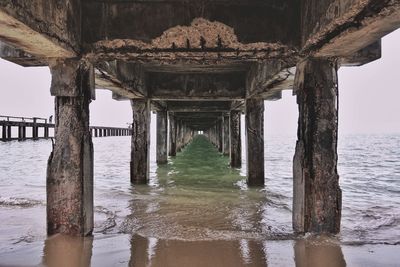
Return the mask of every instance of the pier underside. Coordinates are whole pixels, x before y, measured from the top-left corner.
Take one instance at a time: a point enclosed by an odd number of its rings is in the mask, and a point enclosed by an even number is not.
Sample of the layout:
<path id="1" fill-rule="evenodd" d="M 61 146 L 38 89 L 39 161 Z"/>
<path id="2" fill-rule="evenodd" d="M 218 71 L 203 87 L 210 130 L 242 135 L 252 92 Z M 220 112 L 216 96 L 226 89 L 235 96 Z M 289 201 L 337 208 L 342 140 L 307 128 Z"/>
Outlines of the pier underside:
<path id="1" fill-rule="evenodd" d="M 12 1 L 0 1 L 0 57 L 23 66 L 49 66 L 52 74 L 51 94 L 56 98 L 55 147 L 48 164 L 48 234 L 60 232 L 75 235 L 89 235 L 93 228 L 93 161 L 91 137 L 89 130 L 89 103 L 95 99 L 95 88 L 112 90 L 114 99 L 131 101 L 133 113 L 131 166 L 131 183 L 147 183 L 149 176 L 150 111 L 157 112 L 157 163 L 165 164 L 169 156 L 175 156 L 193 137 L 197 131 L 203 131 L 220 152 L 230 156 L 231 167 L 241 167 L 240 115 L 245 114 L 245 132 L 247 147 L 247 181 L 250 186 L 264 186 L 264 101 L 280 100 L 282 90 L 295 90 L 299 107 L 298 138 L 293 168 L 294 182 L 293 225 L 296 232 L 338 233 L 340 224 L 341 196 L 336 168 L 337 156 L 337 68 L 344 66 L 358 66 L 380 58 L 381 52 L 380 38 L 400 26 L 400 0 L 330 0 L 316 1 L 312 0 L 190 1 L 168 1 L 66 0 Z"/>

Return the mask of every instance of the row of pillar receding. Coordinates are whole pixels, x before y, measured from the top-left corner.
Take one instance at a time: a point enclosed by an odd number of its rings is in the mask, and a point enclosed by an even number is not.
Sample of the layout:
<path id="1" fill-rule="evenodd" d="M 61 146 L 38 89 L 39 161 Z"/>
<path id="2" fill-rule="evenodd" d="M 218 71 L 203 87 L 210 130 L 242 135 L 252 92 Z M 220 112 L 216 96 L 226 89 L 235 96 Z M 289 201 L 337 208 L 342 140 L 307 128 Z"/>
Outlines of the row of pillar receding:
<path id="1" fill-rule="evenodd" d="M 131 131 L 130 129 L 118 128 L 100 128 L 92 127 L 91 130 L 91 135 L 95 137 L 99 137 L 116 136 L 127 136 L 131 135 Z"/>
<path id="2" fill-rule="evenodd" d="M 294 187 L 293 208 L 293 227 L 296 233 L 315 232 L 337 233 L 339 231 L 341 211 L 341 193 L 338 182 L 337 165 L 337 73 L 335 65 L 328 60 L 310 59 L 298 66 L 296 94 L 299 107 L 298 137 L 293 164 Z M 52 93 L 55 97 L 55 143 L 48 162 L 47 179 L 47 212 L 48 234 L 61 233 L 73 235 L 90 235 L 93 229 L 93 152 L 92 137 L 89 127 L 89 105 L 93 88 L 93 69 L 91 65 L 83 61 L 69 59 L 64 61 L 58 61 L 51 65 L 52 79 Z M 147 181 L 149 172 L 150 118 L 150 100 L 132 100 L 133 115 L 131 165 L 131 181 L 135 183 Z M 263 99 L 246 99 L 246 127 L 248 180 L 250 185 L 264 185 Z M 170 148 L 167 152 L 167 135 L 168 113 L 160 110 L 157 114 L 157 162 L 165 164 L 168 154 L 173 156 L 188 143 L 193 136 L 193 131 L 170 114 L 169 127 Z M 206 132 L 210 140 L 218 146 L 221 152 L 226 154 L 229 146 L 232 167 L 239 167 L 241 163 L 240 112 L 232 111 L 228 116 L 224 116 L 220 123 Z M 229 121 L 229 145 L 227 144 L 228 126 Z"/>

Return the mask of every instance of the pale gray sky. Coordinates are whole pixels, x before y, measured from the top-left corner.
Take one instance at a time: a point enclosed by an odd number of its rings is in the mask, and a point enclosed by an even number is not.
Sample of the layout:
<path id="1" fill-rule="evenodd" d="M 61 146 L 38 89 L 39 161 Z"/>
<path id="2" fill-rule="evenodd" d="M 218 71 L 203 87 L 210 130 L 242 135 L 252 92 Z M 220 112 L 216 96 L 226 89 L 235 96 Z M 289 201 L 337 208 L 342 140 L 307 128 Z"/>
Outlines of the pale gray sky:
<path id="1" fill-rule="evenodd" d="M 382 59 L 361 67 L 341 68 L 339 72 L 339 90 L 340 100 L 339 129 L 341 133 L 400 133 L 400 71 L 400 54 L 397 49 L 400 45 L 400 29 L 383 38 Z M 48 68 L 24 68 L 9 62 L 0 59 L 0 115 L 7 115 L 31 117 L 47 117 L 53 114 L 54 104 L 49 90 L 51 77 Z M 273 102 L 266 102 L 265 125 L 265 131 L 272 134 L 295 134 L 297 127 L 297 104 L 290 91 L 285 91 L 281 100 Z M 126 122 L 131 122 L 131 110 L 129 101 L 116 101 L 111 99 L 111 92 L 103 90 L 96 90 L 97 99 L 90 104 L 91 115 L 91 125 L 126 126 Z"/>

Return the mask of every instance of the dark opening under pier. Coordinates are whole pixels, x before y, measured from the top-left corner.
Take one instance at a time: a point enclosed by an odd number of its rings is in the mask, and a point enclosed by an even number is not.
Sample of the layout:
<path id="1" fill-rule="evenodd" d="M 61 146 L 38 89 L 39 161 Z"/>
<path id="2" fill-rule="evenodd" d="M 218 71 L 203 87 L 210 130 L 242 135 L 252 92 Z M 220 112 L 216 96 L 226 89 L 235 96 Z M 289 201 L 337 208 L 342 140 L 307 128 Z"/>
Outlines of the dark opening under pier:
<path id="1" fill-rule="evenodd" d="M 360 66 L 381 58 L 381 38 L 400 27 L 400 0 L 323 0 L 319 1 L 265 0 L 160 1 L 80 0 L 57 0 L 17 1 L 5 0 L 0 2 L 0 57 L 25 67 L 49 66 L 52 78 L 49 92 L 55 99 L 55 126 L 37 118 L 27 122 L 2 121 L 2 140 L 12 140 L 11 127 L 19 127 L 18 139 L 26 139 L 25 127 L 32 127 L 34 140 L 39 138 L 38 129 L 44 128 L 44 138 L 49 136 L 49 129 L 54 129 L 54 146 L 47 164 L 47 231 L 49 235 L 60 233 L 76 236 L 92 235 L 94 225 L 93 178 L 93 136 L 131 135 L 130 180 L 133 185 L 149 183 L 150 129 L 151 112 L 157 112 L 157 161 L 159 165 L 169 163 L 169 157 L 175 157 L 200 131 L 214 144 L 221 155 L 229 155 L 229 164 L 233 169 L 242 165 L 241 128 L 241 115 L 244 115 L 247 166 L 246 182 L 249 187 L 261 187 L 265 186 L 264 145 L 264 106 L 265 101 L 280 100 L 283 90 L 291 90 L 296 94 L 299 113 L 297 139 L 293 163 L 293 229 L 297 234 L 314 233 L 336 234 L 340 231 L 342 197 L 337 168 L 338 114 L 338 68 Z M 90 103 L 96 99 L 96 89 L 112 90 L 114 100 L 131 102 L 132 110 L 132 129 L 89 127 Z M 194 149 L 203 140 L 199 137 L 190 149 Z"/>

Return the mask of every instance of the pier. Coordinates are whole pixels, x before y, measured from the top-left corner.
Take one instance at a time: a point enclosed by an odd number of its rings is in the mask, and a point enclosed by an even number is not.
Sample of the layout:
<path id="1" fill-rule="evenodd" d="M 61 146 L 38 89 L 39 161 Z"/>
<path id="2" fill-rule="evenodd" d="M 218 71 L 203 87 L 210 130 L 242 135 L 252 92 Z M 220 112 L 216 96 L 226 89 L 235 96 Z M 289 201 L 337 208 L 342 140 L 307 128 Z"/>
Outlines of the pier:
<path id="1" fill-rule="evenodd" d="M 113 0 L 63 1 L 64 5 L 55 0 L 30 2 L 5 0 L 0 3 L 0 57 L 25 67 L 49 66 L 52 77 L 49 93 L 55 97 L 55 120 L 57 124 L 50 127 L 45 120 L 10 124 L 4 121 L 2 138 L 9 138 L 10 127 L 21 127 L 21 136 L 26 138 L 23 127 L 32 127 L 36 139 L 38 127 L 55 129 L 55 144 L 48 161 L 47 182 L 47 230 L 49 235 L 60 233 L 81 236 L 91 235 L 93 228 L 93 136 L 119 135 L 122 129 L 89 127 L 89 106 L 96 97 L 96 89 L 107 89 L 113 91 L 113 98 L 118 101 L 130 101 L 133 113 L 131 133 L 125 129 L 125 134 L 131 135 L 130 181 L 134 184 L 147 184 L 149 177 L 150 111 L 157 112 L 157 163 L 162 164 L 168 163 L 168 156 L 174 157 L 201 131 L 222 154 L 229 155 L 231 168 L 241 167 L 241 115 L 245 115 L 245 132 L 247 148 L 247 182 L 248 186 L 263 187 L 265 178 L 264 159 L 264 109 L 268 109 L 268 101 L 280 100 L 282 90 L 292 90 L 297 97 L 299 113 L 296 149 L 293 161 L 293 229 L 297 234 L 314 233 L 337 234 L 340 230 L 342 196 L 337 169 L 338 93 L 338 69 L 342 67 L 359 66 L 379 59 L 381 55 L 381 38 L 400 27 L 400 0 L 350 0 L 292 1 L 288 0 L 214 1 L 119 1 Z"/>
<path id="2" fill-rule="evenodd" d="M 55 129 L 55 124 L 51 123 L 48 119 L 35 117 L 24 117 L 6 116 L 0 115 L 1 136 L 0 141 L 12 141 L 14 140 L 23 141 L 31 139 L 32 140 L 47 139 L 52 138 L 55 136 L 50 133 L 50 129 Z M 89 129 L 92 137 L 122 136 L 130 136 L 132 131 L 131 128 L 108 127 L 98 126 L 90 126 Z M 13 128 L 18 130 L 17 136 L 13 136 Z M 31 134 L 29 137 L 27 134 L 27 129 L 30 130 Z"/>

